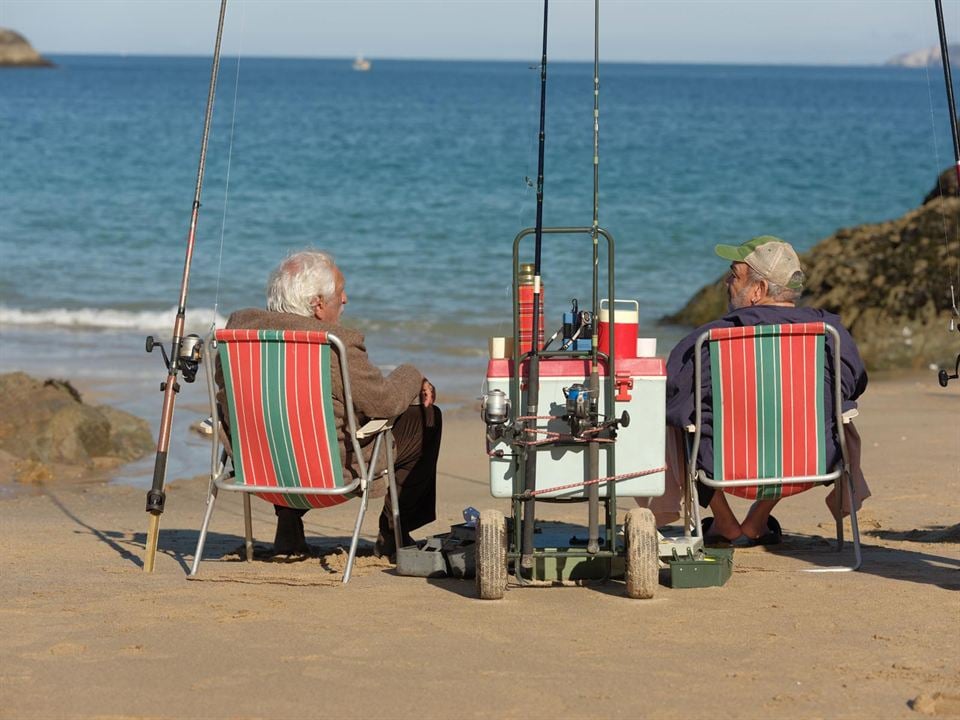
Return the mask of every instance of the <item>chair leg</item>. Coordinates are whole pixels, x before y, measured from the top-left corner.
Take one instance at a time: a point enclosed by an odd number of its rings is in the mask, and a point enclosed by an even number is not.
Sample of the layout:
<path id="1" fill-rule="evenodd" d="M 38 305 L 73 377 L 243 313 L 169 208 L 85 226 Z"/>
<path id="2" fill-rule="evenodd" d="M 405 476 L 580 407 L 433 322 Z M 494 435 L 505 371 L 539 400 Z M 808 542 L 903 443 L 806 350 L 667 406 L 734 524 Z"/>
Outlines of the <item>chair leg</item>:
<path id="1" fill-rule="evenodd" d="M 850 475 L 845 472 L 842 477 L 835 482 L 835 486 L 836 506 L 835 510 L 837 541 L 837 552 L 842 551 L 844 542 L 843 523 L 843 497 L 846 490 L 844 486 L 843 478 L 848 477 Z"/>
<path id="2" fill-rule="evenodd" d="M 695 475 L 691 473 L 688 477 L 686 493 L 688 497 L 688 507 L 686 511 L 688 515 L 692 513 L 692 526 L 693 536 L 702 538 L 702 530 L 700 510 L 698 494 L 696 488 L 696 482 Z"/>
<path id="3" fill-rule="evenodd" d="M 243 496 L 245 535 L 245 553 L 247 562 L 251 562 L 253 558 L 252 516 L 251 511 L 251 501 L 250 494 L 245 492 Z"/>
<path id="4" fill-rule="evenodd" d="M 358 545 L 360 531 L 367 507 L 368 501 L 368 495 L 370 484 L 367 483 L 361 496 L 361 501 L 348 555 L 347 563 L 342 581 L 342 584 L 347 584 L 350 579 Z"/>
<path id="5" fill-rule="evenodd" d="M 854 493 L 854 489 L 852 476 L 849 472 L 845 474 L 851 500 L 851 532 L 853 539 L 855 563 L 851 570 L 858 570 L 862 563 L 860 539 L 856 506 L 856 499 Z"/>
<path id="6" fill-rule="evenodd" d="M 393 522 L 395 541 L 395 547 L 399 550 L 402 545 L 401 537 L 402 533 L 399 511 L 399 502 L 394 469 L 394 463 L 393 440 L 392 431 L 387 431 L 386 443 L 387 469 L 391 501 Z"/>
<path id="7" fill-rule="evenodd" d="M 207 498 L 207 505 L 199 537 L 194 559 L 189 575 L 191 577 L 195 576 L 197 573 L 208 528 L 218 493 L 218 489 L 216 485 L 212 485 Z"/>
<path id="8" fill-rule="evenodd" d="M 828 567 L 806 569 L 802 571 L 812 573 L 849 572 L 858 570 L 861 566 L 862 562 L 859 530 L 856 509 L 855 493 L 851 474 L 846 470 L 836 483 L 836 494 L 839 498 L 837 514 L 840 518 L 838 522 L 838 551 L 842 549 L 843 543 L 842 498 L 845 489 L 849 493 L 851 509 L 850 515 L 854 549 L 854 564 Z"/>

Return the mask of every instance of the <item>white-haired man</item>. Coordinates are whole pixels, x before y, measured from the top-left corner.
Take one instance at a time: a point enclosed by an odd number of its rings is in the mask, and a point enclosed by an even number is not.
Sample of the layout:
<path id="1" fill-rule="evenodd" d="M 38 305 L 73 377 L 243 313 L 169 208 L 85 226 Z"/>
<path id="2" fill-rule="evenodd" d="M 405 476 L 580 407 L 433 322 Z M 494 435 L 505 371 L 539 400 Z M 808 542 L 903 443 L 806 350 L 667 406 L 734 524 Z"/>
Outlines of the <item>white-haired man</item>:
<path id="1" fill-rule="evenodd" d="M 347 298 L 344 276 L 330 254 L 312 249 L 290 254 L 270 275 L 267 287 L 267 310 L 245 309 L 232 313 L 226 327 L 233 329 L 306 330 L 331 332 L 342 340 L 347 352 L 354 409 L 359 425 L 372 418 L 394 418 L 395 468 L 403 543 L 413 543 L 408 533 L 435 520 L 436 490 L 436 467 L 442 427 L 442 416 L 435 404 L 435 388 L 412 365 L 401 365 L 385 376 L 368 358 L 363 334 L 341 325 L 340 320 Z M 273 550 L 279 554 L 308 554 L 302 519 L 305 510 L 275 506 L 278 522 Z M 332 390 L 334 411 L 340 431 L 340 450 L 346 470 L 357 472 L 351 445 L 345 442 L 343 432 L 346 414 L 338 361 L 335 353 L 332 359 Z M 375 551 L 378 556 L 392 556 L 396 552 L 389 494 L 386 494 Z M 372 452 L 372 445 L 366 445 L 365 454 Z"/>
<path id="2" fill-rule="evenodd" d="M 836 328 L 841 338 L 841 365 L 839 376 L 844 412 L 856 406 L 856 400 L 867 387 L 867 375 L 855 343 L 837 315 L 820 309 L 797 306 L 805 279 L 798 255 L 790 244 L 774 236 L 763 235 L 737 246 L 717 245 L 714 252 L 722 258 L 732 261 L 726 280 L 729 303 L 729 312 L 720 319 L 701 326 L 681 340 L 671 352 L 667 365 L 667 454 L 670 459 L 665 493 L 662 498 L 652 498 L 649 504 L 658 517 L 658 525 L 676 518 L 686 472 L 684 450 L 683 428 L 694 422 L 695 346 L 697 338 L 706 330 L 725 327 L 825 322 Z M 698 483 L 698 494 L 701 505 L 712 509 L 713 517 L 705 520 L 706 539 L 743 546 L 779 543 L 780 526 L 770 513 L 779 500 L 757 500 L 742 521 L 738 521 L 722 492 Z M 706 362 L 701 380 L 704 408 L 698 466 L 708 471 L 713 467 L 710 363 Z M 871 494 L 860 470 L 860 439 L 851 423 L 844 426 L 858 505 Z M 840 448 L 834 443 L 828 443 L 828 467 L 837 458 Z M 827 437 L 837 437 L 832 414 L 826 413 Z M 825 370 L 827 387 L 831 387 L 835 371 L 831 363 Z M 844 494 L 844 514 L 849 513 L 849 494 Z M 831 491 L 827 506 L 834 510 Z M 832 336 L 826 342 L 832 347 Z"/>

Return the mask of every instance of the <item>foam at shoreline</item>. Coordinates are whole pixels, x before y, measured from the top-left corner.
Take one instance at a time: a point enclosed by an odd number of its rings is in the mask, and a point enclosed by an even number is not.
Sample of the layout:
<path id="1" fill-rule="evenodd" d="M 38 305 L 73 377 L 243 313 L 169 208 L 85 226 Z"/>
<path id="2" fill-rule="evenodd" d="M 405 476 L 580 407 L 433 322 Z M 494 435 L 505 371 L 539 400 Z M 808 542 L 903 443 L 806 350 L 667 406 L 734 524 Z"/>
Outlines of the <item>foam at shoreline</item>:
<path id="1" fill-rule="evenodd" d="M 112 308 L 50 308 L 31 310 L 0 305 L 0 325 L 47 328 L 73 328 L 95 330 L 169 331 L 172 327 L 176 316 L 176 306 L 163 311 L 127 310 Z M 224 316 L 206 308 L 191 309 L 186 318 L 188 332 L 202 332 L 210 328 L 213 320 L 221 328 L 225 322 Z"/>

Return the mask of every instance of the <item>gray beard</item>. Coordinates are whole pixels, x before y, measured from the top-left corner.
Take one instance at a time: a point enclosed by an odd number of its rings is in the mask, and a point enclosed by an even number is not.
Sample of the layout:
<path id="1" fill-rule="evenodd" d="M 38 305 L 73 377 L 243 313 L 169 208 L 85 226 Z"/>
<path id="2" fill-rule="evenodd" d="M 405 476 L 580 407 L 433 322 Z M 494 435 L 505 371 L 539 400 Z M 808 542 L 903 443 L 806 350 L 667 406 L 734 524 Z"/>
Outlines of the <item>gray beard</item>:
<path id="1" fill-rule="evenodd" d="M 728 303 L 728 313 L 750 305 L 746 298 L 747 292 L 751 289 L 748 287 L 742 290 L 738 295 L 730 295 Z"/>

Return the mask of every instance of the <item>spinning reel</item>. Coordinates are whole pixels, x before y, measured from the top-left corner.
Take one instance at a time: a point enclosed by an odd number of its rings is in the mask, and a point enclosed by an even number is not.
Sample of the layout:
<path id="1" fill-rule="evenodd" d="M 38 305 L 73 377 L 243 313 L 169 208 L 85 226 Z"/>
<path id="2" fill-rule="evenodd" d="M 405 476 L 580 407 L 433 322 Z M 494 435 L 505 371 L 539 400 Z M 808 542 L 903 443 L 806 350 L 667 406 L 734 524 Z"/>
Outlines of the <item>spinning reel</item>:
<path id="1" fill-rule="evenodd" d="M 177 351 L 175 359 L 177 368 L 182 375 L 185 382 L 194 383 L 202 357 L 203 340 L 199 335 L 191 334 L 181 338 L 179 346 L 173 345 Z M 151 353 L 155 347 L 159 349 L 168 372 L 172 367 L 172 362 L 165 349 L 163 344 L 159 342 L 152 336 L 147 336 L 145 344 L 146 352 Z M 165 382 L 161 384 L 161 391 L 165 390 L 166 384 Z M 179 391 L 179 386 L 175 383 L 174 390 Z"/>
<path id="2" fill-rule="evenodd" d="M 940 386 L 946 388 L 950 380 L 956 379 L 960 378 L 960 354 L 958 354 L 953 374 L 948 374 L 947 369 L 941 369 L 938 374 L 938 379 Z"/>
<path id="3" fill-rule="evenodd" d="M 630 422 L 629 412 L 624 411 L 619 418 L 614 418 L 600 422 L 597 407 L 597 399 L 591 396 L 589 388 L 585 384 L 577 383 L 562 389 L 566 400 L 565 413 L 562 418 L 570 424 L 571 434 L 579 439 L 588 430 L 615 430 L 618 426 L 627 427 Z"/>

